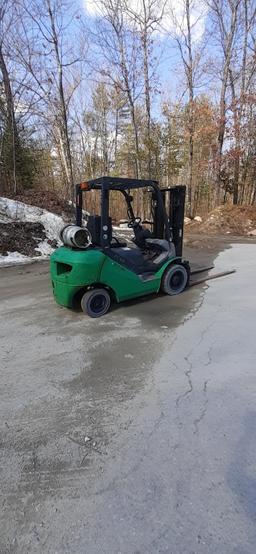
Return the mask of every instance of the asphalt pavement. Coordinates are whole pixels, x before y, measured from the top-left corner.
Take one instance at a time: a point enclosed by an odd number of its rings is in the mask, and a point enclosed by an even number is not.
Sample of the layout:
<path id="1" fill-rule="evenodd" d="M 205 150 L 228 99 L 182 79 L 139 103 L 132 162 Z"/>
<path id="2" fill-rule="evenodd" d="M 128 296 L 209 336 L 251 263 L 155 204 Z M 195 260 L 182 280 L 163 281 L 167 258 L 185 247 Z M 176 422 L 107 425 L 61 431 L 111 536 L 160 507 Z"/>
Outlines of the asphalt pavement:
<path id="1" fill-rule="evenodd" d="M 226 244 L 202 252 L 193 247 L 186 254 L 196 266 L 214 263 L 216 272 L 237 268 L 236 273 L 192 287 L 177 297 L 156 296 L 118 306 L 102 319 L 94 320 L 56 305 L 52 297 L 47 263 L 0 269 L 0 345 L 1 349 L 0 426 L 0 490 L 1 496 L 0 553 L 87 554 L 218 554 L 255 554 L 256 546 L 256 296 L 255 291 L 256 243 Z"/>

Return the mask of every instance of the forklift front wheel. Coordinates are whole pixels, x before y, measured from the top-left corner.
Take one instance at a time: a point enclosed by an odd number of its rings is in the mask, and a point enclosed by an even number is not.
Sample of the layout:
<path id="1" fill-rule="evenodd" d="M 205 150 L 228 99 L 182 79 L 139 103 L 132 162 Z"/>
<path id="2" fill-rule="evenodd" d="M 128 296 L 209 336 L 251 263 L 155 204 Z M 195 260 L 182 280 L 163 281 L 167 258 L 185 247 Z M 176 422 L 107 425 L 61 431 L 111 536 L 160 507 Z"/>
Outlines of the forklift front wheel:
<path id="1" fill-rule="evenodd" d="M 172 295 L 176 295 L 181 293 L 186 287 L 188 280 L 188 274 L 186 269 L 183 265 L 179 264 L 175 264 L 170 266 L 166 271 L 163 276 L 162 280 L 161 289 L 165 294 Z"/>
<path id="2" fill-rule="evenodd" d="M 81 305 L 83 312 L 91 317 L 95 318 L 100 317 L 106 314 L 110 307 L 111 303 L 111 299 L 109 294 L 107 290 L 103 289 L 96 288 L 88 291 L 84 294 L 81 300 Z"/>

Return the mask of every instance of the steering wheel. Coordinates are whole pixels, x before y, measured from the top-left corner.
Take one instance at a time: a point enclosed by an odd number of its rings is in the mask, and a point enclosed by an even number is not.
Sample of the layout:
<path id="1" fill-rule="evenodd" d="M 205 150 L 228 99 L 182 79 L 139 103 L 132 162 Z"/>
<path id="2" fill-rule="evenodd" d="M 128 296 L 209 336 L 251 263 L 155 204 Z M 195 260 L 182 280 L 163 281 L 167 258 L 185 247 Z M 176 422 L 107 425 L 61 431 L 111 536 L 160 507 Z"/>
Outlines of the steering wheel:
<path id="1" fill-rule="evenodd" d="M 128 223 L 128 228 L 134 229 L 135 228 L 139 226 L 141 222 L 141 218 L 140 217 L 136 217 L 136 218 Z"/>

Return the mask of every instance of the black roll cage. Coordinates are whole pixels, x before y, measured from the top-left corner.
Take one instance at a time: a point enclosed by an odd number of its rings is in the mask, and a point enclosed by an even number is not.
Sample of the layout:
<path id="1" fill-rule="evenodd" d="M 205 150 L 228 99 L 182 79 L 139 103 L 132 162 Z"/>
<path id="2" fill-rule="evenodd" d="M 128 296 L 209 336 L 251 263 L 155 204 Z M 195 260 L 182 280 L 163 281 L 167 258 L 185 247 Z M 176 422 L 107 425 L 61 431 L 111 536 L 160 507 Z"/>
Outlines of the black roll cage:
<path id="1" fill-rule="evenodd" d="M 155 238 L 164 238 L 169 241 L 171 235 L 170 230 L 169 219 L 167 215 L 164 203 L 164 198 L 162 194 L 157 181 L 153 180 L 145 180 L 102 176 L 102 177 L 90 180 L 85 183 L 76 184 L 76 225 L 82 226 L 82 193 L 91 190 L 97 190 L 101 191 L 101 245 L 103 248 L 110 247 L 110 240 L 111 234 L 108 227 L 109 223 L 109 190 L 118 191 L 122 193 L 125 198 L 127 206 L 127 214 L 131 222 L 135 220 L 134 212 L 132 206 L 132 197 L 129 192 L 134 189 L 145 188 L 150 189 L 153 194 L 154 200 L 157 204 L 158 208 L 157 217 L 161 219 L 161 233 L 156 229 L 156 234 Z"/>

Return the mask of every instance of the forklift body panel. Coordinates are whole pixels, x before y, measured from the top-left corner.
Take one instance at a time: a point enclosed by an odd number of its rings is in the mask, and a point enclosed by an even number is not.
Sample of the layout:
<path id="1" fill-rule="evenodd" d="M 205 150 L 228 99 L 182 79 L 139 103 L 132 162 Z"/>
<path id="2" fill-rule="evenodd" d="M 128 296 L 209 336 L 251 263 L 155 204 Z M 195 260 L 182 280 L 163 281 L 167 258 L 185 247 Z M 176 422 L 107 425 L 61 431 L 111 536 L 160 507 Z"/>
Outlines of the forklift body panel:
<path id="1" fill-rule="evenodd" d="M 168 266 L 176 261 L 180 261 L 180 258 L 171 258 L 155 273 L 149 273 L 146 277 L 146 279 L 114 261 L 101 251 L 92 249 L 87 251 L 75 251 L 65 247 L 60 247 L 51 257 L 51 273 L 54 297 L 57 303 L 63 306 L 70 307 L 74 305 L 73 299 L 80 290 L 92 286 L 101 285 L 107 287 L 115 296 L 115 300 L 119 302 L 145 295 L 159 292 L 162 276 Z"/>

